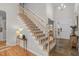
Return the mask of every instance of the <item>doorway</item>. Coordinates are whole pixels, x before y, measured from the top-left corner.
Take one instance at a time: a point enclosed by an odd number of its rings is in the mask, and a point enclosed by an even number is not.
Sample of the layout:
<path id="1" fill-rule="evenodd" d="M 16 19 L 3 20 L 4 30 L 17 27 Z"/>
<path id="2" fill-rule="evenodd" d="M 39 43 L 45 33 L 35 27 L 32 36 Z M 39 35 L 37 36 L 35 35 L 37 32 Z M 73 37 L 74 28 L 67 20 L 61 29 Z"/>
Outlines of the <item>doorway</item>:
<path id="1" fill-rule="evenodd" d="M 6 12 L 1 10 L 0 11 L 0 48 L 4 46 L 6 46 Z"/>

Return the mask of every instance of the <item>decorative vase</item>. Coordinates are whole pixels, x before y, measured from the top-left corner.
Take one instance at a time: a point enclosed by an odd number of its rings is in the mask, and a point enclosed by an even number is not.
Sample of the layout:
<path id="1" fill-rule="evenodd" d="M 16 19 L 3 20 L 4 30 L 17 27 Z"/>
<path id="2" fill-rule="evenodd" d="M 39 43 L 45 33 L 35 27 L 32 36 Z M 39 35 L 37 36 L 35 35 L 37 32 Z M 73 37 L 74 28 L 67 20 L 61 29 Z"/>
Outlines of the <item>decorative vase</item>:
<path id="1" fill-rule="evenodd" d="M 77 44 L 77 35 L 75 33 L 77 26 L 71 26 L 72 30 L 72 32 L 70 36 L 71 43 L 71 47 L 74 48 L 76 48 Z"/>

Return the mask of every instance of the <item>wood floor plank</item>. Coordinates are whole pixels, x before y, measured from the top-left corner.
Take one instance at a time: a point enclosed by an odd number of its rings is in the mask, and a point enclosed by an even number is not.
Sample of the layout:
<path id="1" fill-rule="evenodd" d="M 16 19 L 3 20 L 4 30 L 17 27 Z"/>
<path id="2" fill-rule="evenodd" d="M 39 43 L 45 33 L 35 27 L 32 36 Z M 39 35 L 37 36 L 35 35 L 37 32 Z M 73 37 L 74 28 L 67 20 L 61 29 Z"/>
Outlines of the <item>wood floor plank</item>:
<path id="1" fill-rule="evenodd" d="M 14 47 L 10 47 L 10 48 L 5 50 L 5 51 L 0 52 L 0 56 L 34 56 L 34 54 L 28 51 L 23 48 L 22 48 L 19 46 L 12 46 Z"/>
<path id="2" fill-rule="evenodd" d="M 0 41 L 0 47 L 6 46 L 6 41 Z"/>

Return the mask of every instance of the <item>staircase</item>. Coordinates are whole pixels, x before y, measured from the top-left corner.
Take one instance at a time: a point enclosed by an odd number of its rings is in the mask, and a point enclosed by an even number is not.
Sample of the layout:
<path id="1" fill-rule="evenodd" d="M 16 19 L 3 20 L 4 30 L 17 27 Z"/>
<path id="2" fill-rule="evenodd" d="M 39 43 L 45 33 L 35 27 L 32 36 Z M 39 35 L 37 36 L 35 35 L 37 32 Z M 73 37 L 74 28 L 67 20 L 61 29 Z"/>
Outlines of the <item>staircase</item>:
<path id="1" fill-rule="evenodd" d="M 33 37 L 37 38 L 36 39 L 37 42 L 38 40 L 38 43 L 42 50 L 48 53 L 49 53 L 49 51 L 55 46 L 56 42 L 55 41 L 57 40 L 48 40 L 48 36 L 47 38 L 46 36 L 43 32 L 31 19 L 25 14 L 20 12 L 19 15 L 19 16 L 21 19 L 31 32 Z M 50 50 L 49 49 L 50 46 Z"/>
<path id="2" fill-rule="evenodd" d="M 19 14 L 19 15 L 22 19 L 24 23 L 25 21 L 26 26 L 28 26 L 28 27 L 32 33 L 34 37 L 35 36 L 39 42 L 40 45 L 44 47 L 41 48 L 44 48 L 42 49 L 47 50 L 47 46 L 48 40 L 47 42 L 47 38 L 43 32 L 44 31 L 42 31 L 30 20 L 27 16 L 23 14 Z M 46 47 L 45 47 L 43 46 L 46 46 Z"/>

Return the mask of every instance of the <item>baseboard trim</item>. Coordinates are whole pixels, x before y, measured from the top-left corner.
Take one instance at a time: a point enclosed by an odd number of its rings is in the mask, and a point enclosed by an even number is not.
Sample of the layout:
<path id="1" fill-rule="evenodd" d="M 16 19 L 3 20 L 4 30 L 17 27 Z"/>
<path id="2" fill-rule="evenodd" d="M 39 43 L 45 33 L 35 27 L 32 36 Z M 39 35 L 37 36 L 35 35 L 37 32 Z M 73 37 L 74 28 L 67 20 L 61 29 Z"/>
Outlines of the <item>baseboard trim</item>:
<path id="1" fill-rule="evenodd" d="M 7 42 L 6 45 L 6 46 L 10 46 L 8 47 L 12 46 L 16 46 L 18 44 L 11 44 Z"/>
<path id="2" fill-rule="evenodd" d="M 41 55 L 34 51 L 28 48 L 26 48 L 28 51 L 32 53 L 36 56 L 41 56 Z"/>
<path id="3" fill-rule="evenodd" d="M 1 41 L 7 41 L 5 40 L 0 40 Z"/>

